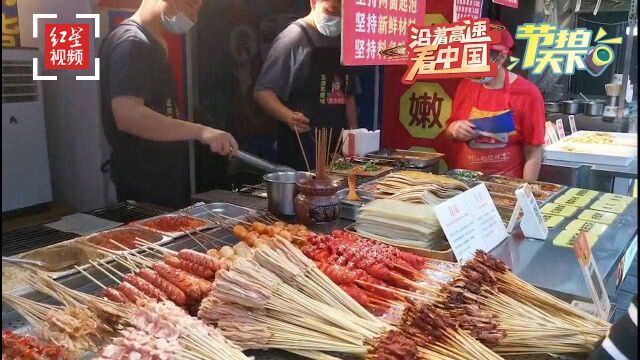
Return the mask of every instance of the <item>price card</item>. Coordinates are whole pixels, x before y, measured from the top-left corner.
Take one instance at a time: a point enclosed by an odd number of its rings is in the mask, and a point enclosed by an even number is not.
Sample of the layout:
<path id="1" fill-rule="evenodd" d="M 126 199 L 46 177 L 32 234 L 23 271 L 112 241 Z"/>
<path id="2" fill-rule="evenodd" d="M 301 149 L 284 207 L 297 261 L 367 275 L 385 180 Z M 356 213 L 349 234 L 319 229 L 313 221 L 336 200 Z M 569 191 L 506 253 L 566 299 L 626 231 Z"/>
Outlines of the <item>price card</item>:
<path id="1" fill-rule="evenodd" d="M 598 236 L 602 235 L 606 230 L 608 226 L 604 224 L 588 221 L 577 219 L 573 219 L 568 225 L 567 223 L 566 229 L 569 230 L 585 232 L 592 233 Z"/>
<path id="2" fill-rule="evenodd" d="M 617 216 L 616 214 L 588 209 L 583 211 L 578 217 L 578 219 L 596 222 L 609 225 L 613 223 Z"/>
<path id="3" fill-rule="evenodd" d="M 634 198 L 632 197 L 615 194 L 610 193 L 606 193 L 601 196 L 598 200 L 600 201 L 612 203 L 617 203 L 630 204 L 633 200 Z"/>
<path id="4" fill-rule="evenodd" d="M 521 185 L 516 189 L 515 194 L 517 199 L 517 203 L 514 209 L 514 214 L 519 213 L 521 209 L 524 214 L 520 223 L 520 227 L 522 230 L 524 235 L 529 238 L 545 240 L 548 234 L 548 228 L 529 184 L 526 183 Z M 512 231 L 515 224 L 515 218 L 512 214 L 509 224 L 507 228 L 508 232 Z"/>
<path id="5" fill-rule="evenodd" d="M 566 195 L 566 194 L 559 197 L 554 200 L 554 203 L 564 204 L 579 207 L 585 207 L 591 200 L 590 198 L 577 196 L 578 195 Z"/>
<path id="6" fill-rule="evenodd" d="M 473 257 L 476 250 L 490 251 L 506 238 L 508 234 L 497 210 L 485 185 L 482 183 L 434 207 L 435 213 L 457 259 L 462 263 Z"/>
<path id="7" fill-rule="evenodd" d="M 629 205 L 623 202 L 618 202 L 610 200 L 605 200 L 599 199 L 591 205 L 591 209 L 619 214 L 623 212 L 626 208 Z"/>
<path id="8" fill-rule="evenodd" d="M 579 208 L 574 206 L 563 204 L 551 203 L 547 203 L 541 208 L 540 212 L 554 215 L 558 215 L 566 217 L 574 216 L 573 215 Z"/>
<path id="9" fill-rule="evenodd" d="M 593 190 L 584 189 L 578 188 L 569 188 L 565 193 L 565 195 L 576 196 L 585 197 L 591 199 L 598 195 L 598 192 Z"/>
<path id="10" fill-rule="evenodd" d="M 590 247 L 587 238 L 586 233 L 583 232 L 574 243 L 573 248 L 589 289 L 594 304 L 596 308 L 597 316 L 602 319 L 607 320 L 609 315 L 610 303 L 608 295 L 600 274 L 592 255 Z"/>
<path id="11" fill-rule="evenodd" d="M 571 134 L 573 134 L 577 132 L 577 129 L 575 120 L 575 116 L 573 115 L 569 115 L 568 118 L 570 126 Z"/>
<path id="12" fill-rule="evenodd" d="M 556 119 L 556 128 L 558 135 L 559 139 L 561 139 L 565 138 L 565 133 L 562 119 L 558 119 L 557 121 Z"/>
<path id="13" fill-rule="evenodd" d="M 545 123 L 545 132 L 549 139 L 552 144 L 558 141 L 557 133 L 555 127 L 551 121 Z"/>
<path id="14" fill-rule="evenodd" d="M 558 215 L 542 214 L 542 216 L 544 220 L 547 227 L 547 228 L 552 229 L 554 228 L 562 222 L 562 221 L 566 218 Z"/>

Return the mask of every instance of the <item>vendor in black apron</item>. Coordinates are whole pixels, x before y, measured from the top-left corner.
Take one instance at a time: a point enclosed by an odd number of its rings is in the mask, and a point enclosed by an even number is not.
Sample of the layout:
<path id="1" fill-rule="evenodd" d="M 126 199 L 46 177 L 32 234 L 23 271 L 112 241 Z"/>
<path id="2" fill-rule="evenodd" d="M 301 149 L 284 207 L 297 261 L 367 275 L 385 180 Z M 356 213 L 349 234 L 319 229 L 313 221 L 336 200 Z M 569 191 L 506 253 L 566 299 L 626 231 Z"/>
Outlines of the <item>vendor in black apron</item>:
<path id="1" fill-rule="evenodd" d="M 171 208 L 185 207 L 190 204 L 189 140 L 197 140 L 210 148 L 212 152 L 222 155 L 234 155 L 239 147 L 233 137 L 226 132 L 198 124 L 178 119 L 176 83 L 169 62 L 165 33 L 184 35 L 194 24 L 203 0 L 143 0 L 139 8 L 131 18 L 125 20 L 112 31 L 103 42 L 100 51 L 102 62 L 100 74 L 102 122 L 105 135 L 112 149 L 111 160 L 111 177 L 114 182 L 119 200 L 134 200 Z"/>
<path id="2" fill-rule="evenodd" d="M 279 121 L 278 138 L 278 150 L 279 162 L 299 170 L 306 170 L 306 166 L 295 131 L 299 134 L 310 168 L 314 169 L 314 130 L 321 128 L 333 128 L 333 142 L 336 142 L 342 129 L 357 127 L 356 103 L 353 94 L 353 80 L 340 62 L 341 0 L 310 0 L 311 10 L 309 15 L 290 24 L 275 40 L 257 81 L 254 95 L 257 101 L 269 115 Z"/>

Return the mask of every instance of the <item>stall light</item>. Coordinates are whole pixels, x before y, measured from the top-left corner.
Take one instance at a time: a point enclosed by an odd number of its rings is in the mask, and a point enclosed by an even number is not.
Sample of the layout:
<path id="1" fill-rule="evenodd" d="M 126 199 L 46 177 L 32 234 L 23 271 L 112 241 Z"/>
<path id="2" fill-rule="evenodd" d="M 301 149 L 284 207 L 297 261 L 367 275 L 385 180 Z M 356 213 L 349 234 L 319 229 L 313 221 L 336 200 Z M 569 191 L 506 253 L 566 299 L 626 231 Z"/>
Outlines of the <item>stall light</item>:
<path id="1" fill-rule="evenodd" d="M 633 36 L 637 36 L 638 32 L 638 31 L 637 24 L 635 27 L 634 25 Z M 629 35 L 629 26 L 627 26 L 626 29 L 626 34 Z"/>

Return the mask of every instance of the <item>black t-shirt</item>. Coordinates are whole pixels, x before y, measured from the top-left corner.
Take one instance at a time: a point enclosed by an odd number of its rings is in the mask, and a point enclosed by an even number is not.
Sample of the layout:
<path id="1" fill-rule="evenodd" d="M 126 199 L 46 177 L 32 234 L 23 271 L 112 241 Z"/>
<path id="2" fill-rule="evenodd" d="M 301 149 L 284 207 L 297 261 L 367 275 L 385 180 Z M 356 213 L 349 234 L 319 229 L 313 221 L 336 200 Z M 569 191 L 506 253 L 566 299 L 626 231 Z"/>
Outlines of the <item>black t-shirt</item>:
<path id="1" fill-rule="evenodd" d="M 159 113 L 175 118 L 177 114 L 177 94 L 176 85 L 164 47 L 142 26 L 133 20 L 129 19 L 124 21 L 109 34 L 102 44 L 99 55 L 102 60 L 101 75 L 101 103 L 103 128 L 107 139 L 112 148 L 111 167 L 112 176 L 120 200 L 136 200 L 174 208 L 188 205 L 190 193 L 189 179 L 188 142 L 161 142 L 146 140 L 119 130 L 115 122 L 110 101 L 117 96 L 134 96 L 143 99 L 145 106 Z"/>

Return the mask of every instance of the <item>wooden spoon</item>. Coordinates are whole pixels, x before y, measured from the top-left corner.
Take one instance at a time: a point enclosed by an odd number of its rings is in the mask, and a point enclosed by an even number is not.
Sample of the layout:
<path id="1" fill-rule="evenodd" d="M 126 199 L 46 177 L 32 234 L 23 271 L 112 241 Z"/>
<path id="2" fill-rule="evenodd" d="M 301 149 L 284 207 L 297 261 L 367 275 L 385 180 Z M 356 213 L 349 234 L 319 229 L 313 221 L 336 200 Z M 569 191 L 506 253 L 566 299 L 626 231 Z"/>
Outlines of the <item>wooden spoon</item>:
<path id="1" fill-rule="evenodd" d="M 355 174 L 349 174 L 348 177 L 348 189 L 349 189 L 346 200 L 349 201 L 360 201 L 362 200 L 360 196 L 358 195 L 356 191 L 357 179 Z"/>

